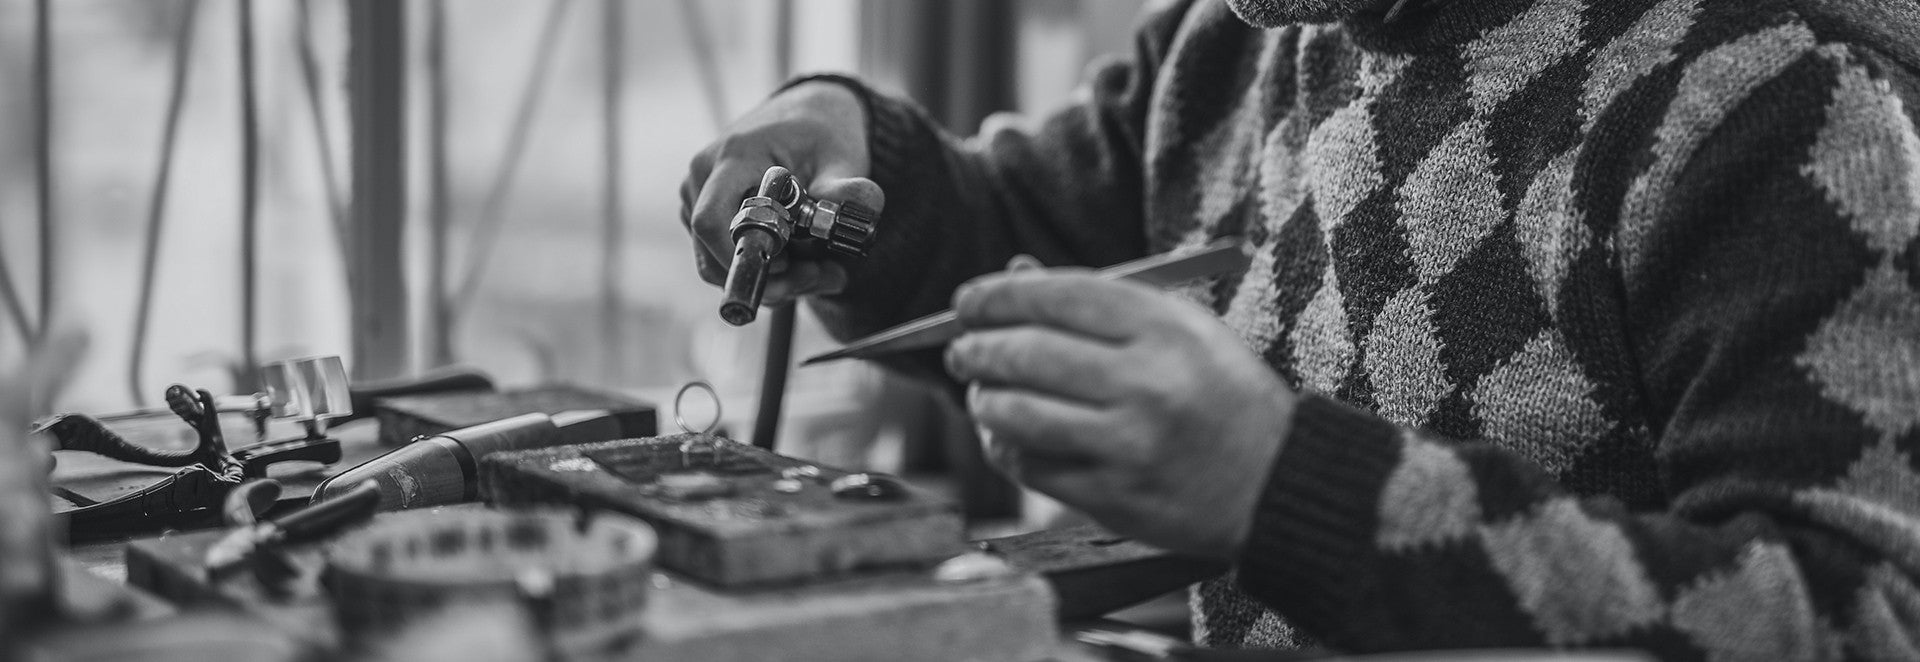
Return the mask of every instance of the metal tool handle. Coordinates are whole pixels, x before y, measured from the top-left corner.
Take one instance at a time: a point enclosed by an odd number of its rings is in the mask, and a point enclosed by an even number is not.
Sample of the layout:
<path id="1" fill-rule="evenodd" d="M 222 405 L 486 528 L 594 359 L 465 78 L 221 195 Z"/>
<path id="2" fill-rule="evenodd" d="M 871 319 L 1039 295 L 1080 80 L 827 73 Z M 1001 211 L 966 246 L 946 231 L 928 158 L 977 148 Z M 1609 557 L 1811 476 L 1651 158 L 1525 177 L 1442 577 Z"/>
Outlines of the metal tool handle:
<path id="1" fill-rule="evenodd" d="M 370 518 L 375 512 L 381 501 L 381 495 L 376 484 L 370 480 L 361 482 L 339 497 L 312 505 L 287 515 L 271 520 L 282 531 L 285 543 L 300 543 L 328 536 L 348 526 Z"/>
<path id="2" fill-rule="evenodd" d="M 736 247 L 725 283 L 720 315 L 729 324 L 741 326 L 755 321 L 762 299 L 768 269 L 773 259 L 787 249 L 789 241 L 813 243 L 823 247 L 827 253 L 855 258 L 864 257 L 872 248 L 877 220 L 875 211 L 852 201 L 840 202 L 811 198 L 788 168 L 776 165 L 766 170 L 758 188 L 742 202 L 728 228 Z"/>
<path id="3" fill-rule="evenodd" d="M 244 476 L 248 478 L 266 478 L 268 467 L 275 464 L 292 461 L 304 461 L 330 465 L 341 460 L 343 453 L 339 441 L 331 437 L 296 437 L 265 442 L 232 451 L 232 455 L 242 468 Z"/>
<path id="4" fill-rule="evenodd" d="M 725 282 L 723 298 L 719 311 L 723 320 L 734 326 L 743 326 L 755 320 L 763 298 L 768 264 L 773 254 L 776 238 L 768 233 L 756 230 L 748 230 L 737 239 L 732 263 Z"/>
<path id="5" fill-rule="evenodd" d="M 231 527 L 249 527 L 257 523 L 277 504 L 282 493 L 282 486 L 276 481 L 263 479 L 247 480 L 232 488 L 223 499 L 221 515 L 224 523 Z"/>
<path id="6" fill-rule="evenodd" d="M 1096 275 L 1105 279 L 1126 279 L 1158 287 L 1167 287 L 1195 279 L 1245 271 L 1251 263 L 1251 256 L 1243 242 L 1237 238 L 1224 238 L 1195 249 L 1164 253 L 1134 260 L 1100 270 Z M 864 358 L 891 353 L 939 346 L 960 336 L 964 331 L 954 311 L 948 310 L 910 321 L 850 342 L 841 349 L 814 356 L 803 362 L 803 366 L 846 358 Z"/>

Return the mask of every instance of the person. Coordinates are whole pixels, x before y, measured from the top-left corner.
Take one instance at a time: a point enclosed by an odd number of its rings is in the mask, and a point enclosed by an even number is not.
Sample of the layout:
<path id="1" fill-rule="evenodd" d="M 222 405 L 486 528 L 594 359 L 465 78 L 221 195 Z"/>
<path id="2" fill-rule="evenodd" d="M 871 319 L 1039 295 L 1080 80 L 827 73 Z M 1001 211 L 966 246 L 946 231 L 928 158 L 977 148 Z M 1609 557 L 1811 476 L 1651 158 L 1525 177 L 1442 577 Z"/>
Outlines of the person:
<path id="1" fill-rule="evenodd" d="M 965 140 L 941 131 L 919 108 L 843 77 L 805 78 L 782 90 L 695 158 L 682 193 L 701 274 L 717 282 L 730 255 L 726 221 L 766 165 L 781 163 L 808 177 L 815 195 L 885 206 L 878 243 L 865 261 L 794 263 L 769 286 L 773 301 L 804 296 L 843 340 L 952 305 L 968 332 L 945 350 L 893 359 L 892 367 L 966 382 L 970 412 L 991 437 L 989 453 L 1025 483 L 1147 543 L 1231 561 L 1233 572 L 1192 590 L 1197 639 L 1209 646 L 1287 646 L 1299 635 L 1352 652 L 1488 646 L 1639 647 L 1671 659 L 1920 659 L 1920 131 L 1920 6 L 1884 0 L 1414 0 L 1328 0 L 1197 0 L 1155 3 L 1143 19 L 1132 58 L 1096 69 L 1075 104 L 1032 123 L 997 117 Z M 1093 277 L 1085 269 L 1233 235 L 1255 251 L 1250 271 L 1170 294 Z M 1059 268 L 999 272 L 1018 253 Z"/>

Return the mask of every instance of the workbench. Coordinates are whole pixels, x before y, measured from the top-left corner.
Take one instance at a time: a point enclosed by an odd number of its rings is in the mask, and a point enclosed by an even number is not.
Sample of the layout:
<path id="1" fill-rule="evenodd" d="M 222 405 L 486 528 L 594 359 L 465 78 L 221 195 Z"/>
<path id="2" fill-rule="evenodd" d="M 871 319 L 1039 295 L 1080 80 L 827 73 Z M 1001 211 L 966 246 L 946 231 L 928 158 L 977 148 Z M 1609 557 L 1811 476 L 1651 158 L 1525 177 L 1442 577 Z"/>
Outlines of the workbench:
<path id="1" fill-rule="evenodd" d="M 1089 559 L 1104 555 L 1115 563 L 1090 571 L 1074 570 L 1049 576 L 1068 611 L 1062 633 L 1092 624 L 1120 625 L 1100 619 L 1110 611 L 1155 594 L 1178 590 L 1186 584 L 1219 569 L 1185 560 L 1171 561 L 1159 554 L 1141 554 L 1135 543 L 1109 536 L 1095 536 L 1093 545 L 1086 544 L 1086 533 L 1065 532 L 1058 536 L 1031 536 L 996 542 L 1005 550 L 1060 568 L 1086 564 Z M 123 617 L 146 623 L 193 617 L 193 610 L 184 611 L 128 586 L 126 556 L 130 538 L 86 541 L 71 547 L 66 554 L 67 573 L 75 578 L 67 583 L 100 601 L 116 593 L 136 608 Z M 331 474 L 391 450 L 376 443 L 376 425 L 370 421 L 351 423 L 334 431 L 342 443 L 343 461 L 328 468 L 307 467 L 275 472 L 274 477 L 286 486 L 285 506 L 304 501 L 313 488 Z M 98 458 L 62 458 L 58 478 L 68 484 L 127 480 L 130 474 L 146 472 L 162 478 L 167 471 L 125 465 Z M 1098 652 L 1073 644 L 1071 636 L 1061 637 L 1065 644 L 1056 660 L 1107 660 Z M 1178 598 L 1162 601 L 1158 617 L 1165 625 L 1183 618 Z M 212 523 L 184 523 L 170 535 L 179 536 L 178 531 Z M 916 483 L 941 488 L 937 480 L 915 479 Z"/>

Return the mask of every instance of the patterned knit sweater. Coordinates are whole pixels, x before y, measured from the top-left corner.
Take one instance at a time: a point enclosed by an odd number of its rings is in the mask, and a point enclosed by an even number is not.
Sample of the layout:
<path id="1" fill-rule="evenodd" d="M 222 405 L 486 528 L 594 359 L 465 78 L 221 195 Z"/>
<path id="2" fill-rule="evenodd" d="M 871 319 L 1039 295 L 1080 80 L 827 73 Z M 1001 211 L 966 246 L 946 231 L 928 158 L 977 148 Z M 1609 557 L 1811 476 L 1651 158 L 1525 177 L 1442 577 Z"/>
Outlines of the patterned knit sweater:
<path id="1" fill-rule="evenodd" d="M 1387 23 L 1370 13 L 1336 24 L 1253 28 L 1216 1 L 1158 6 L 1142 25 L 1134 58 L 1097 69 L 1076 105 L 1033 123 L 998 118 L 965 141 L 944 134 L 911 104 L 866 90 L 875 177 L 887 192 L 889 226 L 845 293 L 815 303 L 838 335 L 858 334 L 944 307 L 955 285 L 1025 251 L 1050 264 L 1100 265 L 1234 234 L 1258 248 L 1251 272 L 1184 292 L 1213 308 L 1305 398 L 1262 490 L 1253 530 L 1232 576 L 1194 589 L 1197 638 L 1210 645 L 1286 645 L 1292 626 L 1335 649 L 1370 650 L 1476 646 L 1642 646 L 1670 659 L 1920 659 L 1920 205 L 1920 6 L 1908 0 L 1451 0 Z M 937 372 L 937 356 L 897 360 L 895 367 Z"/>

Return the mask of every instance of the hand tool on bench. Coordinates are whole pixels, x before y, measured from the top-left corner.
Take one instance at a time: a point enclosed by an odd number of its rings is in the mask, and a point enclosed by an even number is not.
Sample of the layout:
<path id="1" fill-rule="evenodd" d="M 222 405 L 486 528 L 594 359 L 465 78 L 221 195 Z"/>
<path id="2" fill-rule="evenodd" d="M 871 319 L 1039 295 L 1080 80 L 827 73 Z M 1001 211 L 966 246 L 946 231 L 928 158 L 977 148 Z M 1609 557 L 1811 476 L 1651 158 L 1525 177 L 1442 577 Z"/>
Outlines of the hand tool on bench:
<path id="1" fill-rule="evenodd" d="M 380 490 L 370 481 L 363 482 L 331 500 L 270 518 L 264 516 L 278 503 L 280 488 L 273 480 L 253 480 L 238 486 L 227 495 L 222 515 L 232 530 L 207 550 L 205 565 L 210 576 L 218 580 L 248 568 L 262 587 L 275 592 L 283 592 L 287 582 L 298 574 L 292 563 L 283 556 L 284 547 L 320 540 L 371 518 L 379 504 Z"/>
<path id="2" fill-rule="evenodd" d="M 448 366 L 413 376 L 348 384 L 345 400 L 349 405 L 325 420 L 328 428 L 375 416 L 374 400 L 394 396 L 465 392 L 489 392 L 495 390 L 491 378 L 479 371 L 465 366 Z M 142 409 L 89 416 L 101 425 L 130 443 L 149 448 L 177 447 L 179 431 L 177 418 L 167 407 Z M 293 416 L 285 413 L 288 402 L 276 405 L 269 382 L 269 392 L 217 396 L 216 404 L 229 426 L 243 419 L 252 423 L 257 441 L 265 441 L 270 436 L 265 426 L 268 421 L 276 419 L 292 420 Z M 312 363 L 323 359 L 304 359 L 300 361 L 279 362 L 262 367 L 262 375 L 270 379 L 289 370 L 297 363 Z"/>
<path id="3" fill-rule="evenodd" d="M 338 357 L 322 357 L 265 365 L 266 392 L 259 395 L 250 415 L 298 421 L 304 433 L 229 450 L 221 418 L 221 400 L 208 391 L 173 385 L 165 393 L 170 412 L 194 432 L 194 445 L 188 449 L 171 449 L 132 442 L 98 419 L 80 414 L 62 414 L 41 422 L 32 431 L 52 438 L 57 450 L 84 452 L 130 465 L 136 470 L 146 466 L 178 469 L 156 480 L 144 471 L 129 485 L 120 485 L 96 498 L 59 483 L 52 488 L 70 507 L 55 510 L 67 521 L 70 539 L 89 540 L 159 527 L 203 525 L 231 489 L 249 478 L 266 478 L 269 466 L 294 461 L 334 464 L 343 457 L 339 440 L 327 434 L 330 423 L 356 418 L 354 400 L 369 402 L 375 395 L 431 389 L 491 387 L 485 376 L 470 372 L 431 374 L 429 379 L 381 384 L 379 389 L 356 393 L 349 387 Z"/>
<path id="4" fill-rule="evenodd" d="M 1242 272 L 1251 264 L 1251 258 L 1241 239 L 1220 239 L 1194 250 L 1169 252 L 1127 262 L 1100 270 L 1096 274 L 1105 279 L 1127 279 L 1159 287 L 1168 287 L 1192 280 Z M 804 361 L 802 366 L 849 358 L 871 358 L 907 351 L 941 346 L 960 336 L 964 331 L 954 311 L 948 310 L 905 323 L 851 342 L 841 349 L 814 356 Z"/>

